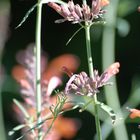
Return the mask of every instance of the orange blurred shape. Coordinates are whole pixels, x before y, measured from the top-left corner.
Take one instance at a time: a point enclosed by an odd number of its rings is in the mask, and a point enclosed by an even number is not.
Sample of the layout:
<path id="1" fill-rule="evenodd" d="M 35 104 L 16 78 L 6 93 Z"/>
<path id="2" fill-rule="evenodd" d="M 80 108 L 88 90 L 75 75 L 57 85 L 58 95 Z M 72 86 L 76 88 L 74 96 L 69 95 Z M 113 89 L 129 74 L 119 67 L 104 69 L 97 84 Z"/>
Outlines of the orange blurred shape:
<path id="1" fill-rule="evenodd" d="M 69 70 L 73 72 L 76 71 L 77 67 L 78 69 L 79 63 L 78 58 L 76 56 L 69 54 L 65 54 L 63 55 L 62 55 L 52 60 L 49 64 L 46 71 L 45 71 L 43 75 L 43 79 L 49 80 L 51 77 L 56 76 L 60 77 L 61 79 L 62 73 L 63 75 L 62 68 L 63 66 L 67 67 Z"/>
<path id="2" fill-rule="evenodd" d="M 25 69 L 22 65 L 16 65 L 18 66 L 14 66 L 14 68 L 12 70 L 12 75 L 18 83 L 19 82 L 20 82 L 21 79 L 25 79 L 26 76 Z"/>
<path id="3" fill-rule="evenodd" d="M 78 122 L 77 123 L 76 119 L 67 118 L 63 117 L 58 117 L 57 120 L 56 120 L 54 125 L 56 130 L 58 131 L 63 138 L 69 139 L 73 138 L 76 134 L 77 131 L 79 127 Z"/>
<path id="4" fill-rule="evenodd" d="M 74 137 L 76 134 L 79 128 L 79 123 L 76 119 L 66 118 L 62 116 L 58 116 L 58 118 L 56 119 L 52 129 L 53 129 L 54 132 L 59 135 L 59 136 L 58 140 L 60 140 L 62 138 L 70 139 Z M 21 112 L 19 108 L 15 105 L 13 105 L 15 113 L 16 112 L 17 117 L 20 122 L 25 123 L 24 116 Z M 33 121 L 36 121 L 36 109 L 28 106 L 26 106 L 26 109 L 29 115 L 33 117 Z M 50 125 L 52 120 L 51 118 L 50 120 L 46 121 L 44 125 L 45 129 L 47 129 L 48 125 Z M 49 113 L 49 110 L 47 109 L 43 111 L 41 115 L 42 117 Z M 47 136 L 47 137 L 51 137 L 50 132 Z M 49 116 L 53 118 L 53 115 L 51 115 Z M 23 104 L 24 108 L 25 107 L 24 105 L 26 104 Z"/>
<path id="5" fill-rule="evenodd" d="M 101 0 L 101 5 L 102 7 L 106 6 L 110 3 L 109 0 Z"/>
<path id="6" fill-rule="evenodd" d="M 132 119 L 139 117 L 140 117 L 140 110 L 136 109 L 129 109 L 130 113 L 129 117 Z"/>

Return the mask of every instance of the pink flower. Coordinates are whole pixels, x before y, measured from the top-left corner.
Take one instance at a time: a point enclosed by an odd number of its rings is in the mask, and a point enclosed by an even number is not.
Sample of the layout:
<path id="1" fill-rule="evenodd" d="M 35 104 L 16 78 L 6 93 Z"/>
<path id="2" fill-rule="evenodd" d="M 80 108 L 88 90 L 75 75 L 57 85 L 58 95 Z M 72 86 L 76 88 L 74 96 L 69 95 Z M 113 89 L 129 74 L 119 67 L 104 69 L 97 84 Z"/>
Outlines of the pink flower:
<path id="1" fill-rule="evenodd" d="M 106 12 L 103 10 L 102 9 L 103 7 L 109 4 L 109 1 L 107 0 L 92 0 L 92 2 L 91 9 L 87 4 L 83 4 L 81 8 L 79 4 L 77 4 L 75 5 L 72 0 L 70 0 L 67 4 L 59 5 L 53 2 L 49 2 L 48 5 L 51 7 L 65 19 L 63 19 L 57 20 L 56 23 L 60 23 L 65 21 L 69 21 L 73 23 L 79 23 L 85 21 L 90 22 L 94 21 L 99 18 L 103 16 L 102 15 Z"/>
<path id="2" fill-rule="evenodd" d="M 65 93 L 67 94 L 74 93 L 80 95 L 92 96 L 98 92 L 99 92 L 99 88 L 105 85 L 110 84 L 108 81 L 111 77 L 119 72 L 119 69 L 120 65 L 117 61 L 116 63 L 114 63 L 99 76 L 98 71 L 96 70 L 94 70 L 94 78 L 88 76 L 85 72 L 81 72 L 80 74 L 73 74 L 70 78 L 66 85 L 65 89 Z M 65 71 L 67 72 L 66 69 Z"/>
<path id="3" fill-rule="evenodd" d="M 31 118 L 31 122 L 29 124 L 29 120 L 24 115 L 18 107 L 14 105 L 14 109 L 16 113 L 17 117 L 20 122 L 25 124 L 28 126 L 24 131 L 28 130 L 30 128 L 30 124 L 31 123 L 36 124 L 36 99 L 35 94 L 36 92 L 34 76 L 35 74 L 35 57 L 33 53 L 33 44 L 26 49 L 26 50 L 22 51 L 17 55 L 18 61 L 21 65 L 15 66 L 13 69 L 12 74 L 13 76 L 17 81 L 20 85 L 21 89 L 20 91 L 23 98 L 25 102 L 21 103 Z M 64 65 L 65 65 L 69 67 L 72 71 L 75 71 L 79 65 L 77 59 L 74 55 L 66 54 L 56 58 L 46 65 L 47 61 L 46 55 L 42 55 L 42 61 L 41 65 L 42 71 L 41 87 L 42 99 L 42 105 L 41 118 L 43 119 L 47 116 L 45 115 L 50 115 L 51 118 L 53 118 L 53 115 L 49 108 L 51 108 L 53 112 L 53 109 L 57 104 L 58 100 L 56 96 L 52 96 L 52 93 L 55 88 L 59 86 L 62 82 L 61 80 L 63 72 L 59 69 Z M 45 140 L 59 140 L 62 138 L 66 138 L 70 139 L 75 136 L 76 133 L 78 129 L 77 125 L 77 121 L 75 119 L 71 119 L 65 118 L 60 115 L 56 120 L 52 128 L 52 131 L 46 136 Z M 44 122 L 42 128 L 43 133 L 46 132 L 49 127 L 51 123 L 52 119 L 49 120 Z M 32 135 L 32 133 L 28 133 L 26 139 L 32 139 L 36 136 Z M 67 127 L 69 134 L 60 127 L 63 127 L 62 123 L 64 123 L 65 121 L 65 127 Z M 70 107 L 70 105 L 64 105 L 62 109 L 67 109 L 65 108 Z M 63 101 L 63 96 L 62 99 Z"/>

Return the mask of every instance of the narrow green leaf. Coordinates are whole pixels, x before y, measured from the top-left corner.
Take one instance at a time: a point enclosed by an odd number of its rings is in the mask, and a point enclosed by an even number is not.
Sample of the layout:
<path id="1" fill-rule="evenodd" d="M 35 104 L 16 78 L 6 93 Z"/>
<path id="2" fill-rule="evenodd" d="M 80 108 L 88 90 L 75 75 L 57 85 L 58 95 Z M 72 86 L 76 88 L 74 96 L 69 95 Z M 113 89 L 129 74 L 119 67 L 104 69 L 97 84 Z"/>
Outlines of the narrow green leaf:
<path id="1" fill-rule="evenodd" d="M 8 134 L 10 136 L 11 136 L 16 132 L 14 131 L 9 131 Z"/>
<path id="2" fill-rule="evenodd" d="M 83 112 L 85 109 L 86 111 L 86 109 L 91 102 L 93 102 L 93 99 L 89 100 L 88 102 L 83 105 L 79 111 L 79 112 Z"/>
<path id="3" fill-rule="evenodd" d="M 98 102 L 99 107 L 105 111 L 111 118 L 112 122 L 112 124 L 114 124 L 116 120 L 116 115 L 113 109 L 107 105 L 103 104 L 105 103 Z"/>
<path id="4" fill-rule="evenodd" d="M 67 46 L 70 42 L 80 30 L 84 28 L 83 26 L 81 27 L 75 32 L 74 33 L 67 42 L 66 45 Z"/>
<path id="5" fill-rule="evenodd" d="M 17 131 L 25 127 L 27 125 L 24 124 L 20 124 L 22 125 L 19 125 L 13 128 L 14 131 Z"/>
<path id="6" fill-rule="evenodd" d="M 132 140 L 136 140 L 136 135 L 134 134 L 131 135 L 132 139 Z"/>
<path id="7" fill-rule="evenodd" d="M 27 12 L 20 23 L 17 25 L 15 29 L 19 28 L 26 20 L 29 16 L 34 10 L 38 5 L 38 3 L 37 3 L 31 7 Z"/>
<path id="8" fill-rule="evenodd" d="M 18 140 L 22 139 L 25 135 L 20 136 L 19 138 L 15 139 Z"/>
<path id="9" fill-rule="evenodd" d="M 29 16 L 39 4 L 45 4 L 49 2 L 55 2 L 61 4 L 66 4 L 66 3 L 60 0 L 42 0 L 38 3 L 37 3 L 30 8 L 25 15 L 21 21 L 15 28 L 16 29 L 20 27 L 27 19 Z"/>
<path id="10" fill-rule="evenodd" d="M 9 136 L 13 135 L 15 132 L 27 126 L 24 124 L 20 124 L 22 125 L 19 125 L 15 127 L 10 131 L 8 133 Z"/>
<path id="11" fill-rule="evenodd" d="M 17 131 L 21 129 L 27 125 L 24 124 L 20 124 L 22 125 L 19 125 L 13 128 L 14 131 Z"/>
<path id="12" fill-rule="evenodd" d="M 17 100 L 15 99 L 13 99 L 13 101 L 18 107 L 22 112 L 26 118 L 27 119 L 30 117 L 28 113 L 21 103 Z"/>

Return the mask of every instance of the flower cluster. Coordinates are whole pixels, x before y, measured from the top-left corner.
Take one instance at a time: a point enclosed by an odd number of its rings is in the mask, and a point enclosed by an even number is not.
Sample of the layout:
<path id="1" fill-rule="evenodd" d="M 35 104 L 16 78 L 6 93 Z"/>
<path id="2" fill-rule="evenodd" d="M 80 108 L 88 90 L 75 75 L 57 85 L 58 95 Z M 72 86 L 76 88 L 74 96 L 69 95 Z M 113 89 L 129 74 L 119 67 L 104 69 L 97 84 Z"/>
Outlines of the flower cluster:
<path id="1" fill-rule="evenodd" d="M 102 10 L 103 7 L 109 4 L 109 1 L 107 0 L 92 0 L 91 9 L 86 3 L 84 4 L 83 2 L 82 7 L 78 4 L 75 5 L 72 0 L 67 3 L 68 4 L 59 5 L 53 2 L 49 2 L 48 5 L 51 7 L 63 17 L 65 19 L 56 20 L 56 23 L 60 23 L 66 21 L 71 21 L 73 23 L 79 23 L 83 21 L 91 22 L 98 18 L 102 17 L 102 16 L 105 12 L 105 10 Z"/>
<path id="2" fill-rule="evenodd" d="M 47 115 L 51 119 L 44 121 L 42 125 L 41 124 L 42 130 L 42 134 L 45 135 L 45 133 L 49 128 L 55 115 L 57 115 L 62 111 L 69 108 L 72 105 L 66 104 L 65 104 L 69 98 L 64 95 L 65 94 L 61 94 L 58 96 L 51 96 L 53 91 L 57 86 L 61 84 L 61 72 L 56 71 L 52 73 L 52 70 L 57 63 L 58 68 L 60 68 L 63 64 L 64 66 L 66 62 L 62 61 L 61 60 L 65 59 L 67 62 L 67 66 L 71 69 L 76 69 L 78 63 L 73 55 L 64 55 L 60 57 L 58 57 L 57 61 L 56 59 L 51 63 L 50 63 L 48 68 L 47 66 L 47 75 L 46 72 L 46 56 L 42 53 L 41 60 L 41 65 L 42 71 L 41 69 L 42 74 L 41 85 L 42 104 L 41 109 L 41 116 L 42 120 L 43 120 L 47 119 Z M 17 115 L 18 120 L 23 124 L 27 126 L 26 127 L 23 132 L 25 132 L 32 128 L 36 125 L 37 116 L 36 115 L 36 90 L 34 77 L 35 73 L 35 57 L 33 51 L 33 45 L 31 45 L 25 50 L 18 53 L 17 58 L 18 62 L 22 65 L 15 66 L 12 72 L 14 78 L 20 83 L 21 91 L 20 91 L 23 98 L 25 102 L 24 103 L 20 103 L 26 111 L 28 115 L 26 116 L 18 107 L 14 105 L 14 109 Z M 77 121 L 75 119 L 65 118 L 60 115 L 59 115 L 56 120 L 52 128 L 50 133 L 45 137 L 45 140 L 60 140 L 61 138 L 70 139 L 76 134 L 78 127 L 75 125 L 77 125 Z M 26 139 L 33 139 L 37 136 L 36 132 L 37 131 L 33 129 L 34 133 L 28 133 Z M 68 61 L 72 61 L 74 65 L 68 65 Z M 62 124 L 65 123 L 65 128 L 66 126 L 67 130 L 64 130 Z M 29 116 L 31 117 L 26 117 Z"/>
<path id="3" fill-rule="evenodd" d="M 119 70 L 120 64 L 117 62 L 113 64 L 99 76 L 98 71 L 96 70 L 94 70 L 94 79 L 93 77 L 89 77 L 85 72 L 81 72 L 80 74 L 73 74 L 70 78 L 66 85 L 65 92 L 67 94 L 73 93 L 76 94 L 81 95 L 92 96 L 97 93 L 99 92 L 99 88 L 105 85 L 109 84 L 111 83 L 107 81 L 111 78 L 111 77 L 119 72 Z"/>

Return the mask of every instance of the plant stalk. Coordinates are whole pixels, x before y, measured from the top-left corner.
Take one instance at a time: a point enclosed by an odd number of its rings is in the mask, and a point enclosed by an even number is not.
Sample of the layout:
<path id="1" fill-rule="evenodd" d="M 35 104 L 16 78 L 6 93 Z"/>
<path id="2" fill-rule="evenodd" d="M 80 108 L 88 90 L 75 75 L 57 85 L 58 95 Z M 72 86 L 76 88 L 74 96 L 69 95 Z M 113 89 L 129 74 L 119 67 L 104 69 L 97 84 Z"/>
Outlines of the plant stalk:
<path id="1" fill-rule="evenodd" d="M 94 78 L 93 68 L 93 64 L 92 55 L 91 49 L 90 34 L 90 24 L 89 26 L 88 22 L 85 22 L 85 33 L 86 41 L 87 55 L 88 64 L 89 72 L 90 77 Z M 95 112 L 95 118 L 96 128 L 98 140 L 102 140 L 101 130 L 100 126 L 100 122 L 98 113 L 97 102 L 97 96 L 96 93 L 93 97 Z"/>
<path id="2" fill-rule="evenodd" d="M 37 7 L 37 12 L 36 27 L 36 44 L 35 48 L 36 64 L 36 74 L 35 76 L 36 80 L 35 78 L 36 82 L 35 80 L 36 92 L 36 105 L 37 119 L 37 123 L 38 125 L 41 121 L 41 81 L 40 83 L 41 77 L 41 64 L 40 66 L 41 62 L 41 24 L 42 8 L 42 4 L 39 4 Z M 39 126 L 38 131 L 38 135 L 37 140 L 41 140 L 41 129 Z M 37 1 L 40 2 L 40 0 Z"/>
<path id="3" fill-rule="evenodd" d="M 104 69 L 110 65 L 110 64 L 114 63 L 115 59 L 115 29 L 117 17 L 117 8 L 119 1 L 120 0 L 113 0 L 108 7 L 108 11 L 106 15 L 107 26 L 104 27 L 103 33 L 102 50 L 102 61 L 103 69 Z M 113 84 L 113 86 L 111 87 L 106 86 L 104 89 L 105 89 L 105 93 L 107 104 L 111 107 L 117 112 L 120 112 L 116 115 L 119 116 L 121 119 L 122 115 L 122 112 L 121 114 L 120 107 L 121 107 L 118 94 L 116 81 L 115 77 L 112 78 Z M 125 125 L 124 120 L 120 120 L 122 121 L 120 123 L 115 125 L 113 128 L 115 136 L 115 139 L 118 140 L 122 139 L 124 140 L 128 140 L 127 130 L 126 129 Z"/>

